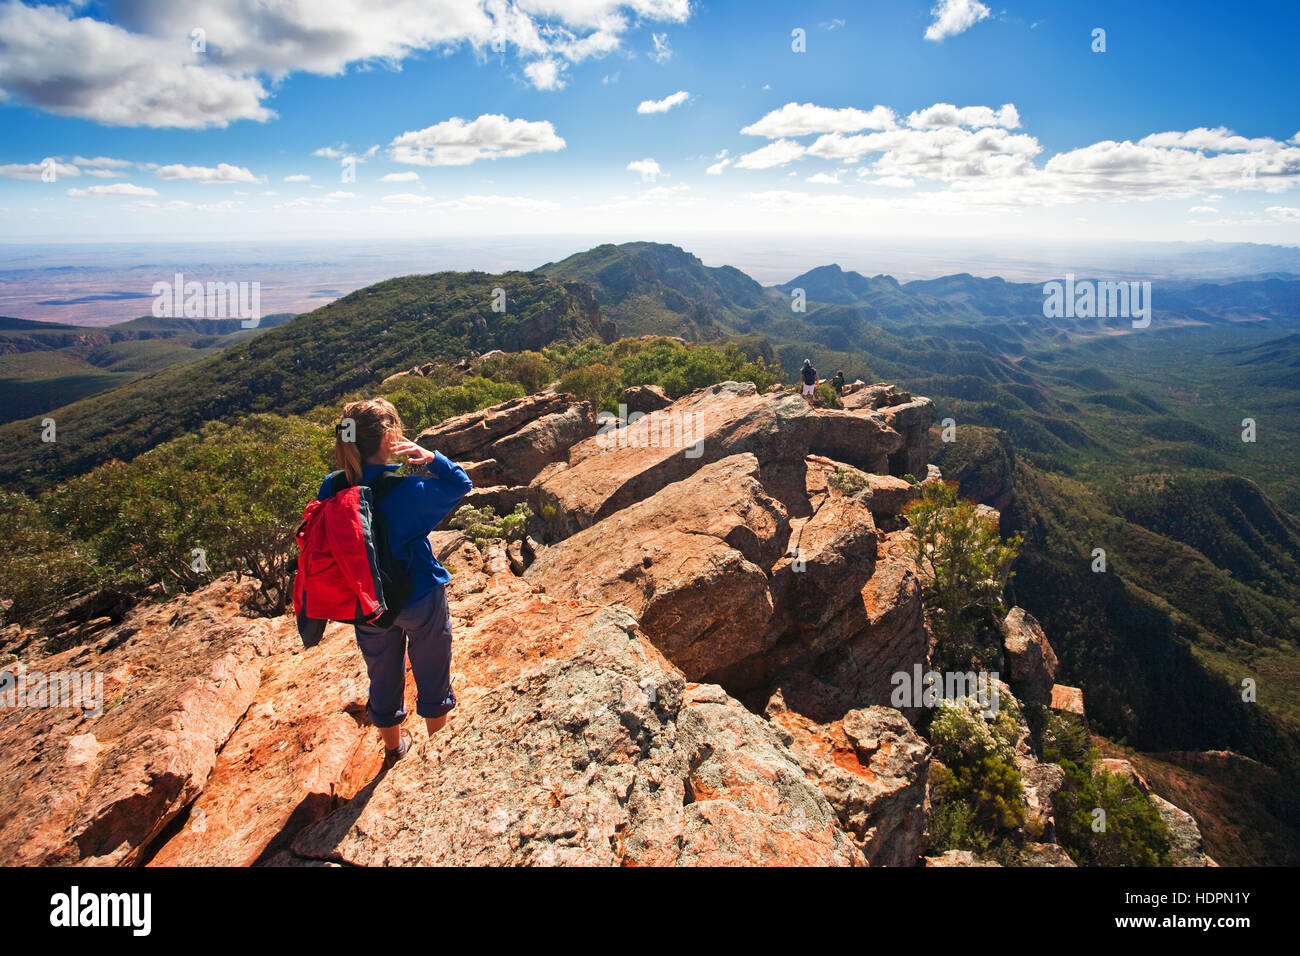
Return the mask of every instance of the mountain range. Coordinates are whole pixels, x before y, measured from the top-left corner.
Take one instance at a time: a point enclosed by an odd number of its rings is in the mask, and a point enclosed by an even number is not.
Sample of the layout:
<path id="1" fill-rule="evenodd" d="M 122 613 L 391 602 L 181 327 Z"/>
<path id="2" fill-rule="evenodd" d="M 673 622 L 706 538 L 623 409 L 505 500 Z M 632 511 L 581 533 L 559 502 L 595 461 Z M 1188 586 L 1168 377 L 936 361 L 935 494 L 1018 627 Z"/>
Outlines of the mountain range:
<path id="1" fill-rule="evenodd" d="M 208 422 L 261 411 L 298 414 L 421 362 L 454 361 L 494 349 L 516 351 L 591 338 L 668 334 L 698 341 L 731 341 L 774 355 L 789 379 L 807 357 L 823 374 L 892 382 L 935 401 L 932 459 L 968 496 L 1002 511 L 1002 533 L 1026 536 L 1011 586 L 1015 601 L 1043 622 L 1061 659 L 1064 682 L 1084 688 L 1093 725 L 1146 760 L 1145 771 L 1183 789 L 1220 862 L 1300 862 L 1300 692 L 1292 679 L 1300 633 L 1300 478 L 1293 463 L 1300 427 L 1294 412 L 1300 381 L 1300 279 L 1288 273 L 1243 280 L 1153 282 L 1151 325 L 1135 329 L 1128 318 L 1046 317 L 1043 285 L 961 274 L 906 283 L 822 265 L 777 286 L 764 286 L 732 266 L 710 267 L 677 246 L 638 242 L 595 247 L 525 273 L 435 273 L 380 282 L 240 341 L 231 334 L 216 353 L 179 365 L 133 369 L 131 380 L 65 404 L 45 393 L 44 406 L 0 427 L 0 484 L 33 493 L 113 458 L 126 459 Z M 0 326 L 0 343 L 49 342 L 41 354 L 88 348 L 83 331 L 7 321 Z M 42 445 L 37 439 L 44 414 L 58 422 L 59 442 Z M 1249 677 L 1258 688 L 1258 702 L 1243 710 L 1240 685 Z M 495 290 L 504 290 L 505 312 L 493 310 Z M 22 392 L 5 382 L 6 408 Z"/>

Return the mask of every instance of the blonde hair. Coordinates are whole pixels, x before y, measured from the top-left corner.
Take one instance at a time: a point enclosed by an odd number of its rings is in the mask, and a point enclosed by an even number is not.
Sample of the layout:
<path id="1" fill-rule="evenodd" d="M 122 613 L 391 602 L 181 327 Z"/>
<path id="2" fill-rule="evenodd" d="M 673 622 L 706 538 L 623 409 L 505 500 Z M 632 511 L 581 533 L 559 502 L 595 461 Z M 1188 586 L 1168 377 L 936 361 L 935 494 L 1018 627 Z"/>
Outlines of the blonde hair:
<path id="1" fill-rule="evenodd" d="M 402 435 L 403 425 L 398 412 L 391 402 L 380 397 L 349 403 L 343 407 L 342 420 L 335 428 L 336 440 L 334 452 L 336 463 L 345 473 L 349 485 L 357 485 L 361 480 L 363 463 L 378 452 L 385 434 L 392 431 Z M 346 440 L 350 433 L 351 440 Z"/>

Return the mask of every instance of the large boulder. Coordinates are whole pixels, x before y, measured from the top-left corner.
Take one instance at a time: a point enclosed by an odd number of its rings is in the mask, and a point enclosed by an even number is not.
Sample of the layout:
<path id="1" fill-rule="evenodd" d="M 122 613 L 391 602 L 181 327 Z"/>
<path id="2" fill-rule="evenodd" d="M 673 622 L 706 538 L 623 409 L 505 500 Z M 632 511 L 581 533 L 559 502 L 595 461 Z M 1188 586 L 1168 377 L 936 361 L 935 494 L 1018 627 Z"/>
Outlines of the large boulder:
<path id="1" fill-rule="evenodd" d="M 897 710 L 879 706 L 849 711 L 842 719 L 823 725 L 789 709 L 779 691 L 769 701 L 765 715 L 784 733 L 787 746 L 836 811 L 846 830 L 853 836 L 870 865 L 916 866 L 926 843 L 929 812 L 927 793 L 929 745 Z"/>
<path id="2" fill-rule="evenodd" d="M 763 650 L 763 639 L 774 609 L 766 572 L 784 551 L 789 537 L 789 519 L 783 506 L 764 492 L 755 456 L 746 453 L 718 461 L 544 550 L 525 575 L 555 597 L 622 604 L 632 610 L 649 639 L 694 681 L 725 665 Z"/>
<path id="3" fill-rule="evenodd" d="M 629 387 L 622 392 L 622 401 L 629 415 L 638 413 L 645 414 L 667 407 L 672 401 L 661 387 L 657 385 L 641 385 Z"/>
<path id="4" fill-rule="evenodd" d="M 1050 705 L 1052 701 L 1052 690 L 1058 666 L 1058 660 L 1040 625 L 1034 617 L 1022 608 L 1013 607 L 999 624 L 1008 670 L 1008 680 L 1020 700 L 1041 705 Z"/>

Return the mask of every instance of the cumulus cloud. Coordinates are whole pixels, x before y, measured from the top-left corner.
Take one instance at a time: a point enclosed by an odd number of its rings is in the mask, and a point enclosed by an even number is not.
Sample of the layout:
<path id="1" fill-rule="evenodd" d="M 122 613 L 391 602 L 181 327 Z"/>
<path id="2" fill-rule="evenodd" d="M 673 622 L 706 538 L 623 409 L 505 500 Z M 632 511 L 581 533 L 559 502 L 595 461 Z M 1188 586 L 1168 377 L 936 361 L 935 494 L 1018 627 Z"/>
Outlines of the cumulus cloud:
<path id="1" fill-rule="evenodd" d="M 106 157 L 87 158 L 79 156 L 75 156 L 72 160 L 73 164 L 79 166 L 104 168 L 113 169 L 122 169 L 132 166 L 132 161 Z"/>
<path id="2" fill-rule="evenodd" d="M 1004 104 L 998 111 L 986 106 L 974 106 L 959 108 L 947 103 L 937 103 L 927 109 L 911 113 L 907 118 L 907 125 L 912 128 L 965 127 L 977 128 L 994 126 L 1008 128 L 1016 128 L 1020 126 L 1020 117 L 1014 104 Z"/>
<path id="3" fill-rule="evenodd" d="M 380 178 L 379 182 L 404 182 L 419 181 L 420 177 L 418 173 L 414 171 L 406 171 L 408 172 L 390 173 L 386 174 Z"/>
<path id="4" fill-rule="evenodd" d="M 935 18 L 924 33 L 925 39 L 939 43 L 946 38 L 963 33 L 975 24 L 991 15 L 989 8 L 977 0 L 941 0 L 931 11 L 931 16 Z"/>
<path id="5" fill-rule="evenodd" d="M 685 23 L 691 15 L 690 0 L 553 0 L 506 3 L 477 0 L 431 3 L 426 0 L 338 0 L 312 4 L 266 3 L 261 0 L 177 0 L 112 4 L 114 23 L 103 19 L 98 5 L 32 5 L 16 0 L 0 1 L 0 94 L 49 112 L 113 125 L 192 128 L 219 127 L 238 120 L 266 121 L 276 115 L 264 105 L 272 85 L 295 71 L 335 77 L 356 64 L 400 68 L 401 61 L 422 51 L 467 47 L 481 54 L 494 49 L 508 50 L 522 65 L 528 80 L 541 89 L 560 88 L 565 67 L 618 50 L 628 33 L 646 23 Z M 655 60 L 670 57 L 666 34 L 653 34 Z M 194 52 L 188 38 L 197 24 L 205 31 L 206 50 Z"/>
<path id="6" fill-rule="evenodd" d="M 637 108 L 638 114 L 663 113 L 684 102 L 689 98 L 689 93 L 685 91 L 678 91 L 660 100 L 643 100 Z"/>
<path id="7" fill-rule="evenodd" d="M 1275 219 L 1291 222 L 1294 221 L 1300 221 L 1300 208 L 1294 207 L 1271 206 L 1266 209 L 1266 213 Z"/>
<path id="8" fill-rule="evenodd" d="M 216 167 L 190 166 L 175 164 L 158 167 L 155 172 L 156 177 L 166 180 L 184 180 L 207 184 L 252 183 L 264 182 L 247 169 L 220 162 Z"/>
<path id="9" fill-rule="evenodd" d="M 43 174 L 47 168 L 53 170 L 55 178 L 80 176 L 82 171 L 76 166 L 60 162 L 52 158 L 48 158 L 40 163 L 23 163 L 0 165 L 0 177 L 22 180 L 41 181 Z"/>
<path id="10" fill-rule="evenodd" d="M 0 6 L 0 92 L 56 115 L 83 118 L 108 125 L 195 128 L 222 126 L 239 119 L 267 120 L 275 114 L 261 104 L 268 94 L 261 80 L 248 71 L 207 67 L 187 43 L 178 43 L 175 35 L 133 32 L 120 26 L 73 14 L 69 6 L 31 6 L 12 0 Z M 188 20 L 179 35 L 186 37 L 196 20 Z"/>
<path id="11" fill-rule="evenodd" d="M 633 161 L 628 163 L 626 169 L 640 174 L 643 181 L 655 182 L 661 173 L 661 169 L 658 163 L 652 158 L 645 158 L 645 159 Z"/>
<path id="12" fill-rule="evenodd" d="M 390 158 L 399 163 L 425 166 L 468 165 L 478 160 L 522 156 L 531 153 L 557 151 L 565 148 L 565 141 L 557 135 L 550 122 L 510 119 L 501 114 L 484 114 L 469 122 L 457 116 L 421 130 L 404 132 L 390 143 Z"/>
<path id="13" fill-rule="evenodd" d="M 1021 119 L 1015 105 L 958 107 L 943 102 L 912 113 L 899 125 L 892 110 L 880 105 L 868 111 L 789 103 L 741 131 L 779 139 L 734 161 L 735 168 L 767 170 L 807 158 L 858 166 L 857 178 L 867 184 L 903 189 L 924 181 L 943 183 L 946 189 L 924 193 L 924 203 L 954 207 L 1012 207 L 1083 202 L 1189 198 L 1201 196 L 1208 210 L 1224 190 L 1279 192 L 1300 184 L 1300 144 L 1264 137 L 1246 138 L 1224 127 L 1154 133 L 1135 142 L 1102 141 L 1051 156 L 1040 167 L 1042 147 L 1034 136 L 1020 131 Z M 838 175 L 815 173 L 807 181 L 822 184 L 838 183 Z M 708 169 L 719 174 L 730 163 L 721 160 Z M 797 138 L 819 133 L 811 143 Z"/>
<path id="14" fill-rule="evenodd" d="M 283 181 L 287 183 L 302 182 L 308 182 L 312 178 L 306 174 L 292 174 L 284 177 Z"/>
<path id="15" fill-rule="evenodd" d="M 742 134 L 762 136 L 772 139 L 817 133 L 850 132 L 866 129 L 884 130 L 896 127 L 896 118 L 893 110 L 878 105 L 868 111 L 852 108 L 833 108 L 791 102 L 770 112 L 758 121 L 741 129 Z"/>
<path id="16" fill-rule="evenodd" d="M 761 148 L 739 157 L 734 164 L 738 168 L 762 170 L 785 165 L 804 156 L 806 152 L 805 147 L 796 142 L 786 139 L 780 139 Z"/>
<path id="17" fill-rule="evenodd" d="M 124 196 L 158 196 L 157 190 L 147 187 L 142 187 L 127 183 L 117 183 L 110 185 L 102 185 L 92 186 L 85 189 L 74 188 L 67 190 L 67 195 L 74 197 L 101 197 Z"/>

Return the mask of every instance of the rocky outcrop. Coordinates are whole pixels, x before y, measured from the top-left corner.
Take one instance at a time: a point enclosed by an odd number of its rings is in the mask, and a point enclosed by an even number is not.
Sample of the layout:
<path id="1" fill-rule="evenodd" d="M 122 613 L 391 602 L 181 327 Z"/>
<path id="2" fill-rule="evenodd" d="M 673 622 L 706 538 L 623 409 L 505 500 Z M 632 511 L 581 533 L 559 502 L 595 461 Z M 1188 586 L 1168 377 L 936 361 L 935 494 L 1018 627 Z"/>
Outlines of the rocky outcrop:
<path id="1" fill-rule="evenodd" d="M 927 783 L 929 747 L 898 710 L 880 706 L 847 712 L 842 719 L 823 725 L 789 709 L 779 691 L 770 699 L 765 712 L 771 722 L 786 734 L 785 741 L 809 777 L 817 784 L 871 865 L 914 866 L 924 848 L 928 818 Z"/>
<path id="2" fill-rule="evenodd" d="M 999 623 L 1010 684 L 1020 700 L 1030 703 L 1048 705 L 1052 703 L 1052 690 L 1058 666 L 1058 660 L 1038 621 L 1021 607 L 1013 607 Z"/>
<path id="3" fill-rule="evenodd" d="M 564 459 L 572 445 L 596 433 L 595 415 L 590 402 L 576 402 L 570 396 L 554 393 L 539 393 L 447 420 L 420 433 L 415 442 L 426 448 L 435 449 L 463 465 L 476 487 L 525 486 L 548 464 Z"/>
<path id="4" fill-rule="evenodd" d="M 40 675 L 102 675 L 102 715 L 74 707 L 53 705 L 6 708 L 0 726 L 0 860 L 9 865 L 136 864 L 159 835 L 202 791 L 223 747 L 260 692 L 263 665 L 293 625 L 243 617 L 240 608 L 251 584 L 235 587 L 227 585 L 132 613 L 122 627 L 97 643 L 25 662 L 26 700 L 35 701 L 52 679 Z"/>
<path id="5" fill-rule="evenodd" d="M 622 608 L 551 599 L 521 582 L 500 578 L 460 609 L 466 619 L 457 622 L 459 703 L 449 730 L 425 742 L 341 809 L 301 832 L 291 845 L 294 856 L 360 865 L 446 864 L 639 865 L 766 863 L 855 864 L 863 857 L 839 826 L 834 812 L 769 726 L 716 687 L 689 684 L 637 629 L 635 619 Z"/>
<path id="6" fill-rule="evenodd" d="M 766 466 L 776 462 L 799 462 L 814 453 L 872 472 L 889 473 L 890 457 L 903 448 L 903 436 L 888 424 L 883 411 L 850 412 L 812 408 L 796 394 L 757 394 L 753 384 L 728 382 L 697 391 L 622 428 L 611 428 L 572 447 L 567 461 L 550 466 L 533 481 L 529 501 L 535 513 L 543 516 L 548 534 L 553 541 L 569 536 L 691 474 L 703 466 L 737 454 L 750 453 Z"/>
<path id="7" fill-rule="evenodd" d="M 1072 713 L 1080 717 L 1086 718 L 1082 689 L 1059 684 L 1054 684 L 1051 689 L 1050 705 L 1051 709 Z"/>
<path id="8" fill-rule="evenodd" d="M 654 385 L 643 385 L 626 388 L 622 394 L 622 401 L 629 415 L 637 413 L 646 414 L 667 407 L 672 401 L 660 386 Z"/>

